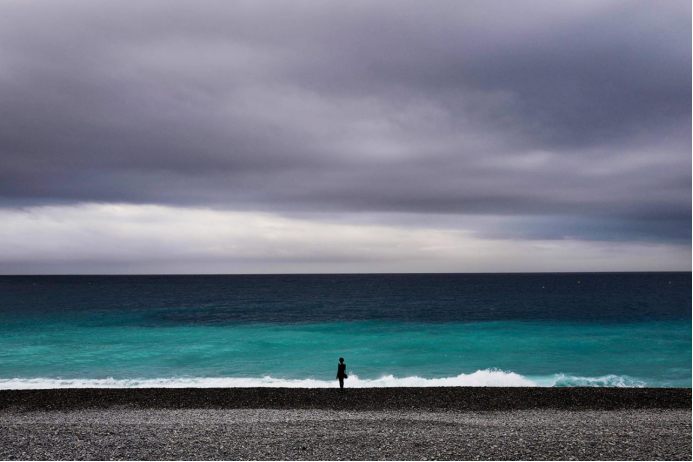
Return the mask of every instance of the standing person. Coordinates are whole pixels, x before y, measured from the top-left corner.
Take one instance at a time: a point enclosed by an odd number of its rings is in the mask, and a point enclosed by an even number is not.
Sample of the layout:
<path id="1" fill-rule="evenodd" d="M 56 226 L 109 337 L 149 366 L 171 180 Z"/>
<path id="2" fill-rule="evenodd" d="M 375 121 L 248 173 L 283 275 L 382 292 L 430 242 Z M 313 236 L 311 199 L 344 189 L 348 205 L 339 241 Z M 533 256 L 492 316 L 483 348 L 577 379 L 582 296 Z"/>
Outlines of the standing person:
<path id="1" fill-rule="evenodd" d="M 343 391 L 344 385 L 344 379 L 348 378 L 348 377 L 346 373 L 346 365 L 344 362 L 344 358 L 339 358 L 339 362 L 338 366 L 337 375 L 336 377 L 339 381 L 340 387 Z"/>

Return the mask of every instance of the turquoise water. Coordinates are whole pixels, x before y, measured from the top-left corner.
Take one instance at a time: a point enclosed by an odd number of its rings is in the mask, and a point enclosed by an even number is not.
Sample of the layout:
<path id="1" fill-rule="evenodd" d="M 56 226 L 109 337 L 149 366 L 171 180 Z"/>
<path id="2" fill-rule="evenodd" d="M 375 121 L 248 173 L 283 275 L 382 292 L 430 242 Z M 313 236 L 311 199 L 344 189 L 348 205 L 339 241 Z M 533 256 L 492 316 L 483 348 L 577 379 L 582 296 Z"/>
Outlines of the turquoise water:
<path id="1" fill-rule="evenodd" d="M 588 309 L 575 308 L 588 318 L 584 319 L 572 314 L 536 317 L 530 307 L 524 305 L 518 316 L 498 315 L 494 297 L 477 301 L 487 319 L 462 320 L 451 315 L 446 323 L 422 310 L 406 319 L 358 319 L 281 322 L 281 310 L 292 311 L 286 295 L 276 298 L 267 294 L 263 303 L 272 305 L 275 314 L 264 320 L 239 320 L 211 300 L 209 291 L 198 292 L 196 306 L 188 301 L 153 307 L 149 297 L 161 298 L 151 286 L 141 305 L 127 298 L 144 290 L 148 284 L 138 279 L 139 289 L 128 286 L 129 295 L 122 300 L 112 295 L 108 303 L 92 298 L 88 290 L 53 281 L 44 294 L 26 296 L 27 283 L 15 283 L 13 304 L 0 312 L 0 388 L 31 388 L 93 386 L 335 386 L 336 358 L 345 357 L 350 376 L 347 386 L 437 386 L 441 385 L 556 386 L 656 386 L 691 387 L 691 309 L 652 307 L 640 300 L 641 305 L 621 310 L 632 314 L 618 323 L 612 313 L 602 318 Z M 687 295 L 678 288 L 675 297 L 667 280 L 657 303 L 685 303 L 690 294 L 690 273 L 683 273 L 677 284 L 688 284 Z M 114 286 L 96 288 L 96 292 L 108 297 L 108 289 L 122 295 L 121 280 Z M 437 300 L 441 293 L 420 287 L 420 299 Z M 326 290 L 332 303 L 345 295 L 340 291 Z M 373 300 L 359 300 L 359 309 L 362 314 Z M 287 297 L 300 304 L 305 294 Z M 234 311 L 244 304 L 234 300 Z M 43 303 L 30 303 L 32 296 Z M 470 303 L 458 305 L 472 309 Z"/>

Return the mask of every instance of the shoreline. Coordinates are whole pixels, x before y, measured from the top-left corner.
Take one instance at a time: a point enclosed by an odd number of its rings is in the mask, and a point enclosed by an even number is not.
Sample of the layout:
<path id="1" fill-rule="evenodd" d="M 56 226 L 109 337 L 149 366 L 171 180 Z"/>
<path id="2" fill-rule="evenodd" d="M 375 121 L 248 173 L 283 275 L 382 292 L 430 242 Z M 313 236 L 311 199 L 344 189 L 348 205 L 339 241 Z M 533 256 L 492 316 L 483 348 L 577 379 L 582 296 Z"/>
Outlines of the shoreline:
<path id="1" fill-rule="evenodd" d="M 523 387 L 397 387 L 393 388 L 346 388 L 343 393 L 337 389 L 307 388 L 133 388 L 127 389 L 105 388 L 18 390 L 0 390 L 0 410 L 41 411 L 60 411 L 125 407 L 143 409 L 306 409 L 368 411 L 407 410 L 456 411 L 502 411 L 548 409 L 575 411 L 586 410 L 651 409 L 691 409 L 692 390 L 688 388 L 604 388 L 582 387 L 558 388 Z"/>

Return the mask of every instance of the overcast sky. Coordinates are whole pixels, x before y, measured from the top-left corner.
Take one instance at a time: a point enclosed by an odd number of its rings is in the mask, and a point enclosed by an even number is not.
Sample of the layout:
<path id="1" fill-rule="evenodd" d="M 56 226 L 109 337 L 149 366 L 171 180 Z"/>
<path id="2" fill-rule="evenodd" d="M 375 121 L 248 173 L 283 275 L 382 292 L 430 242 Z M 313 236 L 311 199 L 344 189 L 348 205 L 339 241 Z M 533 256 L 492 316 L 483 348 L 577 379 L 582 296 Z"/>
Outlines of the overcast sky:
<path id="1" fill-rule="evenodd" d="M 0 273 L 256 273 L 691 270 L 691 1 L 356 1 L 347 2 L 11 1 L 0 2 Z"/>

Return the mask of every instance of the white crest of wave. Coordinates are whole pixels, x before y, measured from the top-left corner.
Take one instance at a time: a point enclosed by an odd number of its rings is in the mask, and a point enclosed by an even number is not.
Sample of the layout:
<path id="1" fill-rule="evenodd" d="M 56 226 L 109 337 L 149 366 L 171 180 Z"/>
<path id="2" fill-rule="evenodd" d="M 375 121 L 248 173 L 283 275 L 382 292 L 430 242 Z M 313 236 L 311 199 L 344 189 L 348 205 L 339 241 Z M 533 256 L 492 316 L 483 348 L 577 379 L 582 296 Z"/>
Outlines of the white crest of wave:
<path id="1" fill-rule="evenodd" d="M 229 387 L 233 388 L 252 387 L 322 388 L 333 388 L 338 386 L 336 380 L 326 381 L 309 378 L 305 379 L 283 379 L 267 376 L 260 378 L 167 378 L 145 379 L 63 379 L 41 378 L 25 379 L 21 378 L 9 379 L 0 379 L 0 389 L 40 389 L 63 388 L 200 388 Z M 471 374 L 461 374 L 455 377 L 427 379 L 415 376 L 400 378 L 389 375 L 376 379 L 361 379 L 356 375 L 350 375 L 346 382 L 349 388 L 388 387 L 437 387 L 460 386 L 536 386 L 535 382 L 515 373 L 496 370 L 480 370 Z"/>
<path id="2" fill-rule="evenodd" d="M 591 377 L 569 376 L 562 374 L 557 374 L 549 382 L 546 386 L 582 387 L 612 387 L 635 388 L 641 388 L 647 386 L 644 381 L 627 376 L 607 375 L 600 377 Z"/>
<path id="3" fill-rule="evenodd" d="M 613 375 L 601 377 L 576 377 L 557 374 L 550 376 L 528 378 L 519 374 L 495 369 L 487 369 L 468 374 L 463 374 L 453 377 L 429 379 L 415 376 L 399 378 L 392 375 L 387 375 L 377 379 L 361 379 L 356 375 L 350 375 L 346 382 L 348 388 L 399 387 L 445 387 L 468 386 L 505 387 L 524 387 L 583 386 L 606 387 L 641 387 L 646 385 L 640 380 Z M 334 388 L 338 386 L 337 380 L 295 379 L 283 379 L 266 376 L 261 378 L 165 378 L 143 379 L 78 379 L 28 378 L 0 379 L 0 389 L 43 389 L 66 388 L 236 388 L 261 387 L 310 388 Z"/>

